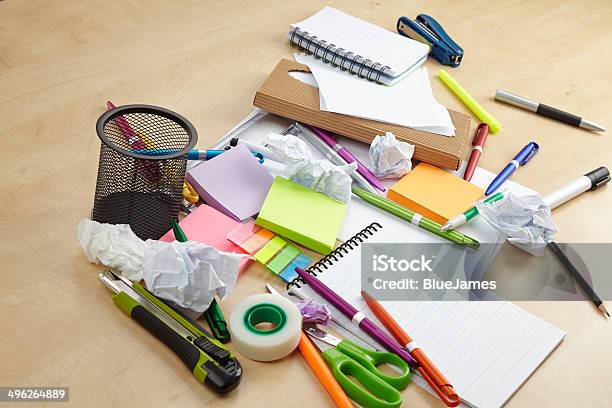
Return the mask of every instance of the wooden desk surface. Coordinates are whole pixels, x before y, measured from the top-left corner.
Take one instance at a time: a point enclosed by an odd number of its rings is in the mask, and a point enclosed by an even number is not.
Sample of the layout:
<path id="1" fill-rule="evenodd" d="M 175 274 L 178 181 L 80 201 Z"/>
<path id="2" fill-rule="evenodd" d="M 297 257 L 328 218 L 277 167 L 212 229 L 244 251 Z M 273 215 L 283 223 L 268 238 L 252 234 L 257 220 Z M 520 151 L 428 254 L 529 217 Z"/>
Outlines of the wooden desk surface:
<path id="1" fill-rule="evenodd" d="M 332 404 L 299 354 L 275 363 L 256 363 L 243 358 L 244 378 L 239 388 L 224 398 L 213 394 L 193 379 L 182 363 L 156 340 L 119 312 L 96 277 L 102 267 L 86 262 L 74 233 L 79 220 L 91 214 L 100 143 L 93 127 L 109 98 L 117 104 L 142 103 L 164 106 L 189 118 L 198 127 L 200 148 L 210 145 L 252 109 L 253 94 L 280 58 L 293 54 L 285 38 L 289 24 L 306 18 L 328 3 L 321 1 L 170 1 L 6 1 L 0 2 L 0 176 L 1 231 L 6 241 L 0 248 L 2 262 L 0 292 L 0 386 L 70 386 L 70 406 L 107 407 L 156 406 L 196 407 L 255 406 L 326 406 Z M 538 140 L 543 148 L 536 158 L 514 176 L 514 180 L 545 193 L 600 165 L 611 167 L 612 135 L 583 131 L 492 101 L 496 87 L 552 104 L 612 128 L 612 52 L 612 3 L 606 0 L 554 1 L 377 1 L 329 2 L 329 4 L 392 30 L 399 15 L 413 16 L 423 12 L 437 17 L 466 50 L 463 65 L 451 73 L 505 125 L 501 134 L 489 138 L 481 165 L 495 172 L 529 140 Z M 567 338 L 508 403 L 507 407 L 545 406 L 609 406 L 612 378 L 612 330 L 589 303 L 527 303 L 522 306 L 567 331 Z M 554 212 L 559 241 L 604 242 L 611 238 L 612 187 L 576 199 Z M 227 314 L 244 295 L 263 291 L 270 273 L 252 266 L 222 307 Z M 435 96 L 451 109 L 466 110 L 433 76 L 441 66 L 427 62 Z M 415 385 L 405 391 L 405 406 L 438 407 L 440 403 Z"/>

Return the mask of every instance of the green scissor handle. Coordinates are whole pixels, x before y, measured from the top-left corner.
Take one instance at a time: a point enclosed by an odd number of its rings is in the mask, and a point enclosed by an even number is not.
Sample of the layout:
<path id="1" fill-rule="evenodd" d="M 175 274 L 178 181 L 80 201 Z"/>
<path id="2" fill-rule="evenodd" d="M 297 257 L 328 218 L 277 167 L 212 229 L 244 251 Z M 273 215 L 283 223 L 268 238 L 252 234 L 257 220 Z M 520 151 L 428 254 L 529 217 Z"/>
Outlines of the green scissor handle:
<path id="1" fill-rule="evenodd" d="M 410 383 L 411 379 L 410 367 L 404 360 L 394 353 L 369 350 L 347 340 L 343 340 L 335 347 L 339 350 L 356 361 L 368 370 L 396 389 L 401 391 Z M 378 369 L 378 365 L 386 364 L 394 366 L 401 370 L 400 375 L 390 375 L 385 373 Z"/>
<path id="2" fill-rule="evenodd" d="M 402 402 L 402 397 L 399 391 L 372 372 L 334 347 L 323 352 L 323 356 L 329 365 L 334 376 L 349 398 L 365 408 L 398 408 Z M 352 380 L 349 376 L 356 379 L 358 383 Z"/>

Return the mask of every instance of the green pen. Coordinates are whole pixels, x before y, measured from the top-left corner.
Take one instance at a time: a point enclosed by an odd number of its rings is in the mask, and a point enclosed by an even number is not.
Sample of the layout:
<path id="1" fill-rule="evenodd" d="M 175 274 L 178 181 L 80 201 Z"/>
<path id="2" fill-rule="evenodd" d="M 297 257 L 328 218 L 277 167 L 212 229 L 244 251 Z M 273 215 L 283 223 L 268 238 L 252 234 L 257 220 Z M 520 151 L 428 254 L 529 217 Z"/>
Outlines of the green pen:
<path id="1" fill-rule="evenodd" d="M 214 297 L 209 307 L 203 315 L 208 323 L 214 337 L 222 343 L 228 343 L 231 339 L 230 334 L 227 328 L 227 324 L 220 308 Z M 180 242 L 185 242 L 188 240 L 184 232 L 176 220 L 172 220 L 172 227 L 176 240 Z"/>
<path id="2" fill-rule="evenodd" d="M 441 227 L 441 230 L 444 231 L 455 229 L 465 224 L 469 220 L 473 218 L 479 214 L 478 210 L 476 206 L 475 206 L 456 216 L 451 219 Z M 484 203 L 491 203 L 500 200 L 504 198 L 503 192 L 499 192 L 484 200 Z"/>
<path id="3" fill-rule="evenodd" d="M 459 232 L 454 230 L 446 231 L 441 231 L 441 227 L 439 223 L 407 209 L 383 197 L 366 191 L 356 187 L 352 187 L 352 192 L 365 201 L 375 206 L 415 225 L 425 230 L 454 243 L 467 246 L 473 249 L 479 248 L 480 244 L 477 240 Z"/>
<path id="4" fill-rule="evenodd" d="M 188 240 L 186 236 L 176 220 L 172 220 L 172 227 L 175 238 L 178 242 L 187 242 Z"/>

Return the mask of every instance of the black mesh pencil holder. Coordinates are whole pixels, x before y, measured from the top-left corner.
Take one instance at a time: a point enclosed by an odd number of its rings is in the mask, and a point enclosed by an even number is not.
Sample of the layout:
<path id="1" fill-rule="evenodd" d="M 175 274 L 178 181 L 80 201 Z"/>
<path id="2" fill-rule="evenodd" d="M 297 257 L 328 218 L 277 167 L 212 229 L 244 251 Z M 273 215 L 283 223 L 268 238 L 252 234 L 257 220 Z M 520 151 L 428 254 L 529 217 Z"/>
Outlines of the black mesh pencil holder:
<path id="1" fill-rule="evenodd" d="M 158 239 L 172 228 L 172 220 L 177 218 L 182 197 L 182 189 L 186 170 L 187 154 L 197 142 L 197 133 L 193 125 L 183 117 L 171 111 L 159 107 L 144 105 L 126 105 L 105 112 L 97 121 L 96 130 L 101 142 L 101 147 L 92 219 L 97 222 L 115 224 L 129 224 L 134 233 L 142 239 Z"/>

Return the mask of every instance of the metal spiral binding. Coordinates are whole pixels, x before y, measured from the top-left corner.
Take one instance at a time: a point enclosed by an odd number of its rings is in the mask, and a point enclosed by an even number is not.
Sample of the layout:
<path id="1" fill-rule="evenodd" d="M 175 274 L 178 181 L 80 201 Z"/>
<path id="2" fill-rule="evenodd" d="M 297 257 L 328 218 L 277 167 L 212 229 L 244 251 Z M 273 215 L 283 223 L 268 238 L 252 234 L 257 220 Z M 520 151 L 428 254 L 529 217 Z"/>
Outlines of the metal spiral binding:
<path id="1" fill-rule="evenodd" d="M 373 82 L 381 83 L 380 78 L 390 67 L 381 64 L 353 53 L 308 33 L 309 32 L 295 28 L 290 31 L 289 42 L 308 54 L 312 54 L 314 57 L 350 73 Z M 336 58 L 340 58 L 340 64 L 336 63 Z M 332 56 L 328 60 L 328 54 Z M 348 67 L 344 65 L 348 63 Z"/>
<path id="2" fill-rule="evenodd" d="M 379 223 L 374 222 L 356 234 L 329 254 L 315 263 L 306 270 L 306 272 L 316 277 L 325 270 L 326 270 L 358 246 L 383 227 Z M 300 283 L 304 283 L 302 277 L 297 277 L 287 285 L 287 290 L 292 286 L 300 287 Z"/>

